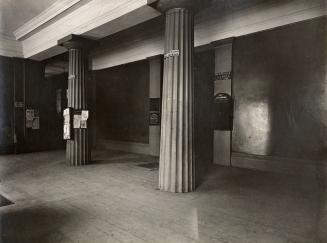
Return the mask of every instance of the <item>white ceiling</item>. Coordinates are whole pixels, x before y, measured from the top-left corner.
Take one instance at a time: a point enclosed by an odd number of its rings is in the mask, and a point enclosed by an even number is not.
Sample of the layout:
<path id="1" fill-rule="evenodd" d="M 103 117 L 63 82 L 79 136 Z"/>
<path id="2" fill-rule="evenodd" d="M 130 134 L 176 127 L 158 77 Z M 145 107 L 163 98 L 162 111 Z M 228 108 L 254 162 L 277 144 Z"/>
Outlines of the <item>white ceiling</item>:
<path id="1" fill-rule="evenodd" d="M 8 35 L 12 35 L 15 30 L 34 17 L 39 14 L 44 10 L 58 0 L 0 0 L 0 33 Z"/>

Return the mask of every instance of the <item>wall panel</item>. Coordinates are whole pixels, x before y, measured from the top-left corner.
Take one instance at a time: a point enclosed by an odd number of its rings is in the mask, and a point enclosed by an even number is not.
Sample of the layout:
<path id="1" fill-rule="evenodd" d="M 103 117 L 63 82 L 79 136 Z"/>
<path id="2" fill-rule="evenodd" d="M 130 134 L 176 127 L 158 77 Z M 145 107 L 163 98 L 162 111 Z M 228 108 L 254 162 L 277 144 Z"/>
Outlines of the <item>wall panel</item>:
<path id="1" fill-rule="evenodd" d="M 326 71 L 326 66 L 324 54 L 326 47 L 326 19 L 322 18 L 314 20 L 287 26 L 242 37 L 236 39 L 234 55 L 233 76 L 233 91 L 235 98 L 234 129 L 233 136 L 233 151 L 238 152 L 257 155 L 264 155 L 304 159 L 321 159 L 327 155 L 327 146 L 326 142 L 327 132 L 327 86 L 325 77 Z"/>
<path id="2" fill-rule="evenodd" d="M 96 129 L 97 139 L 124 141 L 140 143 L 149 143 L 148 117 L 149 107 L 148 99 L 149 93 L 149 68 L 147 60 L 141 61 L 95 72 L 96 90 L 97 93 L 96 98 Z"/>
<path id="3" fill-rule="evenodd" d="M 206 170 L 208 169 L 213 160 L 213 104 L 214 90 L 215 56 L 213 48 L 212 50 L 195 53 L 194 62 L 194 133 L 195 161 L 196 181 L 196 185 L 198 185 L 205 175 Z"/>

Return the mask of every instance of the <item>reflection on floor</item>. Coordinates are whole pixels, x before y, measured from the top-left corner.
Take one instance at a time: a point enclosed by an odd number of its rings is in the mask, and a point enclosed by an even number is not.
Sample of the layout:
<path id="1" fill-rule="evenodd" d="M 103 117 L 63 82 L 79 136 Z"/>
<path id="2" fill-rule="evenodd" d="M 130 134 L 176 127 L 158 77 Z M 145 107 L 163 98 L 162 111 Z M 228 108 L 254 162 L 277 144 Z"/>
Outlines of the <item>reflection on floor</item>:
<path id="1" fill-rule="evenodd" d="M 233 169 L 214 166 L 206 179 L 194 193 L 182 194 L 167 193 L 156 190 L 158 171 L 140 167 L 139 164 L 153 163 L 158 161 L 153 157 L 110 151 L 95 152 L 94 163 L 88 166 L 75 168 L 67 166 L 64 161 L 64 151 L 52 152 L 18 155 L 0 156 L 0 173 L 1 179 L 0 192 L 16 204 L 0 208 L 0 242 L 34 242 L 46 243 L 55 242 L 152 242 L 230 242 L 234 243 L 274 242 L 298 242 L 309 243 L 318 242 L 317 235 L 320 193 L 317 183 L 311 179 L 304 179 L 241 169 Z"/>

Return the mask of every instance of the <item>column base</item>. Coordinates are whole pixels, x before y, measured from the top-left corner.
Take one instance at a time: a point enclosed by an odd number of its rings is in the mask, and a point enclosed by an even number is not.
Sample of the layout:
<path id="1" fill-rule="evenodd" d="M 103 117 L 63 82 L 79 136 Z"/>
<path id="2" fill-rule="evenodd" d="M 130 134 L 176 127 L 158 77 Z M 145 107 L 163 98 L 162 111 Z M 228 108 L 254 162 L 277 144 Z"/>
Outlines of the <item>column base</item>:
<path id="1" fill-rule="evenodd" d="M 89 149 L 88 140 L 88 133 L 87 129 L 75 129 L 74 136 L 74 140 L 71 140 L 67 141 L 66 148 L 66 159 L 68 163 L 72 166 L 82 166 L 90 163 L 91 158 L 91 154 Z"/>

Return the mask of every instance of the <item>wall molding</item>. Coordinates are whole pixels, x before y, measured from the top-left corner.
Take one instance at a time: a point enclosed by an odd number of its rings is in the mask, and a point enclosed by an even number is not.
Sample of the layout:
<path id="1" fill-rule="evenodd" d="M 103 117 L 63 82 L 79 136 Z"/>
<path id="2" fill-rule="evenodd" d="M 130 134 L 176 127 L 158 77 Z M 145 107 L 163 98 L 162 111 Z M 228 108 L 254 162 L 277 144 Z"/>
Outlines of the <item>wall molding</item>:
<path id="1" fill-rule="evenodd" d="M 15 37 L 22 42 L 24 57 L 39 60 L 48 58 L 64 51 L 57 47 L 57 40 L 69 34 L 85 35 L 91 38 L 99 39 L 148 20 L 161 14 L 147 5 L 147 0 L 109 0 L 87 1 L 71 11 L 66 11 L 84 1 L 82 0 L 58 0 L 46 10 L 19 28 L 14 33 Z M 228 11 L 222 10 L 218 15 L 214 8 L 205 9 L 195 17 L 195 46 L 207 45 L 211 42 L 231 37 L 236 37 L 323 16 L 327 15 L 327 7 L 324 0 L 299 0 L 295 1 L 287 0 L 269 0 L 258 3 L 244 6 L 236 6 Z M 120 41 L 118 45 L 111 48 L 99 51 L 92 54 L 92 63 L 93 69 L 101 69 L 139 60 L 155 55 L 163 54 L 163 34 L 159 29 L 158 33 L 142 38 L 135 37 Z M 62 14 L 65 10 L 67 14 Z"/>
<path id="2" fill-rule="evenodd" d="M 209 8 L 202 11 L 195 17 L 195 47 L 207 45 L 213 42 L 233 37 L 237 37 L 300 22 L 324 16 L 327 14 L 327 6 L 323 0 L 299 0 L 295 1 L 287 0 L 268 0 L 263 2 L 236 8 L 228 12 L 217 13 L 214 8 Z M 132 37 L 122 39 L 117 43 L 110 43 L 111 46 L 101 46 L 102 49 L 93 50 L 91 58 L 92 64 L 92 69 L 97 70 L 111 67 L 129 62 L 141 60 L 150 56 L 163 54 L 164 50 L 164 33 L 160 28 L 157 32 L 153 29 L 158 29 L 158 25 L 152 28 L 140 30 Z"/>
<path id="3" fill-rule="evenodd" d="M 57 16 L 59 15 L 81 1 L 82 0 L 58 0 L 55 2 L 49 7 L 38 15 L 27 22 L 16 30 L 14 31 L 14 35 L 16 39 L 16 40 L 20 40 L 27 36 L 29 34 L 37 29 L 41 26 L 53 19 Z"/>
<path id="4" fill-rule="evenodd" d="M 275 28 L 294 23 L 325 16 L 327 13 L 327 6 L 323 0 L 310 0 L 312 1 L 303 0 L 293 1 L 269 0 L 261 3 L 244 8 L 236 9 L 229 13 L 225 13 L 219 16 L 213 16 L 212 13 L 207 14 L 204 12 L 196 17 L 195 32 L 195 46 L 207 44 L 211 41 L 217 41 L 227 38 L 236 37 L 258 32 Z"/>
<path id="5" fill-rule="evenodd" d="M 0 56 L 17 57 L 23 58 L 23 53 L 22 46 L 21 42 L 15 40 L 15 38 L 6 34 L 2 33 L 0 33 Z"/>
<path id="6" fill-rule="evenodd" d="M 244 153 L 233 152 L 231 158 L 231 163 L 232 167 L 244 168 L 263 171 L 284 174 L 301 176 L 314 178 L 318 178 L 319 176 L 318 174 L 320 169 L 325 166 L 322 161 L 318 161 L 298 159 L 294 159 L 282 157 L 253 155 L 248 154 Z"/>
<path id="7" fill-rule="evenodd" d="M 112 28 L 109 28 L 108 23 L 114 22 L 116 27 L 116 32 L 121 30 L 116 26 L 124 26 L 124 28 L 128 28 L 138 23 L 134 18 L 140 18 L 142 22 L 157 16 L 157 13 L 152 9 L 146 5 L 146 0 L 99 0 L 97 1 L 89 1 L 47 25 L 35 31 L 26 38 L 22 40 L 23 46 L 24 57 L 33 59 L 40 60 L 37 55 L 57 47 L 57 41 L 62 38 L 70 34 L 82 35 L 94 39 L 98 39 L 107 36 L 110 32 Z M 106 28 L 102 29 L 102 36 L 98 32 L 94 33 L 92 32 L 102 26 L 106 26 Z M 141 16 L 134 13 L 141 8 L 145 10 Z M 127 17 L 132 15 L 132 19 Z M 50 57 L 44 54 L 43 56 Z"/>

